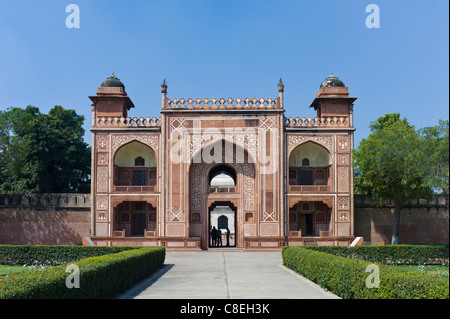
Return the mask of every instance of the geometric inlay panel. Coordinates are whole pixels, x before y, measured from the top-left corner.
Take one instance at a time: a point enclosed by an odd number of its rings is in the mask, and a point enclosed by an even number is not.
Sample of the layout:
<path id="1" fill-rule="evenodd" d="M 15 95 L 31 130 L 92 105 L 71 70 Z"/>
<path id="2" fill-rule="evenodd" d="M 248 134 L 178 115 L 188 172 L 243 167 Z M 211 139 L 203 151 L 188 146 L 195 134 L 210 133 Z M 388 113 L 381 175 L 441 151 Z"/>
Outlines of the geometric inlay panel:
<path id="1" fill-rule="evenodd" d="M 277 223 L 261 223 L 260 226 L 260 235 L 263 236 L 279 236 L 279 224 Z"/>
<path id="2" fill-rule="evenodd" d="M 98 153 L 97 156 L 97 160 L 98 158 L 97 163 L 99 165 L 107 165 L 108 163 L 108 153 Z"/>
<path id="3" fill-rule="evenodd" d="M 100 193 L 104 193 L 108 192 L 108 167 L 97 167 L 97 192 Z"/>
<path id="4" fill-rule="evenodd" d="M 350 227 L 349 223 L 339 223 L 337 224 L 338 230 L 338 236 L 348 236 L 350 235 L 349 228 Z"/>
<path id="5" fill-rule="evenodd" d="M 349 192 L 349 168 L 347 167 L 338 167 L 338 192 Z"/>
<path id="6" fill-rule="evenodd" d="M 106 135 L 98 135 L 97 138 L 97 150 L 100 151 L 108 151 L 108 136 Z"/>
<path id="7" fill-rule="evenodd" d="M 184 237 L 185 235 L 185 224 L 183 223 L 169 223 L 171 224 L 167 224 L 167 236 L 173 236 Z"/>
<path id="8" fill-rule="evenodd" d="M 339 197 L 338 204 L 339 211 L 340 210 L 349 210 L 349 197 Z"/>
<path id="9" fill-rule="evenodd" d="M 339 154 L 338 157 L 338 164 L 341 165 L 349 165 L 350 163 L 350 158 L 349 160 L 350 156 L 347 154 Z"/>
<path id="10" fill-rule="evenodd" d="M 107 210 L 108 206 L 108 197 L 104 196 L 98 196 L 97 199 L 96 203 L 97 205 L 97 210 Z"/>
<path id="11" fill-rule="evenodd" d="M 338 151 L 344 153 L 349 151 L 349 141 L 348 136 L 338 136 L 337 143 L 338 141 Z"/>
<path id="12" fill-rule="evenodd" d="M 244 236 L 249 237 L 255 237 L 256 235 L 256 225 L 254 224 L 244 224 Z"/>

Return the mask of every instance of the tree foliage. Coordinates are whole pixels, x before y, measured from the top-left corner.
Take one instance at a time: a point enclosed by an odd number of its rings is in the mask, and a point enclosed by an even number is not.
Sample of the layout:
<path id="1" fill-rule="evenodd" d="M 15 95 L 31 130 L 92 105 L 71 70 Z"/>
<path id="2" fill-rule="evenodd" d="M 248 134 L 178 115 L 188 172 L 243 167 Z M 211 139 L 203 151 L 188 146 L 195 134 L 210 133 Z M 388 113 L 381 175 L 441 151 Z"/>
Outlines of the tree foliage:
<path id="1" fill-rule="evenodd" d="M 448 192 L 448 122 L 443 121 L 438 126 L 417 131 L 405 118 L 401 119 L 398 112 L 381 117 L 370 125 L 371 133 L 367 138 L 362 140 L 358 148 L 354 151 L 353 156 L 355 172 L 355 192 L 361 194 L 371 194 L 380 204 L 385 201 L 394 203 L 394 217 L 393 244 L 398 243 L 398 238 L 400 218 L 400 212 L 403 204 L 408 200 L 424 198 L 430 199 L 437 192 Z"/>
<path id="2" fill-rule="evenodd" d="M 24 109 L 18 108 L 12 108 L 0 112 L 0 193 L 51 193 L 74 192 L 89 192 L 90 156 L 90 147 L 83 141 L 84 129 L 82 128 L 84 117 L 76 114 L 75 110 L 67 110 L 60 106 L 56 106 L 50 110 L 48 114 L 41 113 L 37 107 L 29 106 Z"/>
<path id="3" fill-rule="evenodd" d="M 441 193 L 449 196 L 449 120 L 440 120 L 438 125 L 431 127 L 424 128 L 420 130 L 421 136 L 424 142 L 424 150 L 426 153 L 428 165 L 426 167 L 427 171 L 426 174 L 429 182 L 437 193 Z"/>
<path id="4" fill-rule="evenodd" d="M 428 198 L 434 193 L 427 174 L 429 170 L 429 154 L 421 135 L 406 119 L 400 119 L 400 113 L 387 114 L 371 124 L 371 133 L 367 138 L 362 140 L 358 148 L 353 155 L 355 171 L 355 184 L 358 194 L 370 194 L 379 201 L 388 200 L 410 200 L 420 198 Z"/>

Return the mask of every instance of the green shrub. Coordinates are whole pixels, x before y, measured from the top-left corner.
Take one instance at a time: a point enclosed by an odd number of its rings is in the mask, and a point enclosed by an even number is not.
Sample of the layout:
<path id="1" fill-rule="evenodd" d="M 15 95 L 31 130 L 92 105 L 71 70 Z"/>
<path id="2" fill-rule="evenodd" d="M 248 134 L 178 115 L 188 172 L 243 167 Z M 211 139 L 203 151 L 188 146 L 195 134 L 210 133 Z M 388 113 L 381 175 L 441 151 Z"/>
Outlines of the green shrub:
<path id="1" fill-rule="evenodd" d="M 338 256 L 304 247 L 285 246 L 282 251 L 283 264 L 303 276 L 344 299 L 449 299 L 449 279 L 424 273 L 416 272 L 411 272 L 391 266 L 376 264 L 379 268 L 380 272 L 380 284 L 379 288 L 367 288 L 366 281 L 371 272 L 366 272 L 367 266 L 374 263 L 370 262 Z M 335 250 L 341 252 L 341 248 Z"/>
<path id="2" fill-rule="evenodd" d="M 307 248 L 312 250 L 324 252 L 338 256 L 384 264 L 389 265 L 398 265 L 402 264 L 413 265 L 436 264 L 442 264 L 449 261 L 449 251 L 448 246 L 442 245 L 390 245 L 378 246 L 374 246 L 356 246 L 352 247 L 336 246 L 304 246 Z"/>
<path id="3" fill-rule="evenodd" d="M 53 266 L 67 263 L 77 261 L 84 258 L 92 257 L 121 252 L 127 250 L 140 248 L 138 247 L 112 247 L 90 246 L 64 246 L 24 245 L 17 246 L 15 245 L 0 245 L 0 264 L 13 266 L 18 265 L 25 265 L 29 266 L 34 265 L 51 265 Z"/>
<path id="4" fill-rule="evenodd" d="M 66 288 L 66 278 L 71 274 L 66 269 L 66 264 L 44 270 L 25 272 L 0 280 L 0 299 L 43 299 L 112 298 L 123 292 L 138 282 L 148 277 L 163 265 L 165 257 L 165 249 L 161 247 L 153 247 L 128 250 L 113 254 L 86 258 L 75 263 L 80 269 L 80 288 Z"/>

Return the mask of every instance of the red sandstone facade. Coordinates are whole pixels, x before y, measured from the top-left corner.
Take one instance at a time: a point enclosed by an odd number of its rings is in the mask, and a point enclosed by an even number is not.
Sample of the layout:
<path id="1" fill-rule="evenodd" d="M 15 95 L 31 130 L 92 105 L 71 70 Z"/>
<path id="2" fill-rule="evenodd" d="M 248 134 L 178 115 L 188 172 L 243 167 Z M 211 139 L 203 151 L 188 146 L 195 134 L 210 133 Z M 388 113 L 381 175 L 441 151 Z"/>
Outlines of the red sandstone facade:
<path id="1" fill-rule="evenodd" d="M 354 130 L 352 112 L 355 98 L 349 97 L 348 88 L 333 75 L 325 80 L 311 105 L 318 112 L 315 118 L 285 118 L 284 113 L 284 84 L 278 83 L 278 97 L 265 99 L 168 99 L 165 81 L 162 86 L 162 107 L 160 117 L 132 118 L 127 115 L 134 106 L 122 83 L 113 75 L 98 88 L 97 95 L 92 96 L 92 153 L 91 240 L 97 245 L 143 245 L 190 249 L 211 249 L 210 229 L 219 226 L 223 233 L 223 245 L 226 244 L 225 228 L 230 228 L 230 246 L 241 248 L 278 248 L 284 245 L 348 245 L 354 238 L 353 177 L 351 163 Z"/>

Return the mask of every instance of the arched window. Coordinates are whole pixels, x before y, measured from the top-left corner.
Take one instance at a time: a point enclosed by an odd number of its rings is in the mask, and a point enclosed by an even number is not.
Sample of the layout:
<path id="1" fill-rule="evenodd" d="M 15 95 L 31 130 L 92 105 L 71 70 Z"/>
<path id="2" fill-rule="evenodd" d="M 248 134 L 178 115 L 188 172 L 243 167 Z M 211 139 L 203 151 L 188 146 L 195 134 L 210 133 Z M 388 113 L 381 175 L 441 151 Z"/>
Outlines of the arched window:
<path id="1" fill-rule="evenodd" d="M 228 217 L 224 215 L 222 215 L 218 217 L 218 229 L 227 229 L 228 227 Z"/>
<path id="2" fill-rule="evenodd" d="M 211 179 L 211 181 L 210 186 L 215 187 L 231 187 L 235 186 L 235 183 L 233 178 L 229 175 L 225 173 L 220 173 Z"/>
<path id="3" fill-rule="evenodd" d="M 302 161 L 302 166 L 308 167 L 310 166 L 310 162 L 308 158 L 304 158 Z"/>
<path id="4" fill-rule="evenodd" d="M 234 193 L 236 190 L 236 173 L 232 167 L 225 165 L 219 165 L 210 170 L 209 176 L 209 182 L 210 192 L 214 193 L 215 192 L 221 192 Z"/>
<path id="5" fill-rule="evenodd" d="M 142 157 L 140 156 L 136 158 L 135 161 L 135 166 L 145 166 L 145 159 Z"/>
<path id="6" fill-rule="evenodd" d="M 236 173 L 232 167 L 225 165 L 219 165 L 210 170 L 209 179 L 210 186 L 223 186 L 227 187 L 236 185 Z"/>

